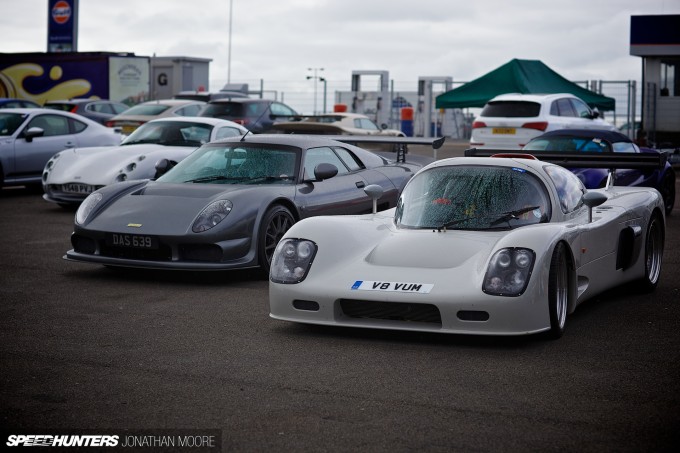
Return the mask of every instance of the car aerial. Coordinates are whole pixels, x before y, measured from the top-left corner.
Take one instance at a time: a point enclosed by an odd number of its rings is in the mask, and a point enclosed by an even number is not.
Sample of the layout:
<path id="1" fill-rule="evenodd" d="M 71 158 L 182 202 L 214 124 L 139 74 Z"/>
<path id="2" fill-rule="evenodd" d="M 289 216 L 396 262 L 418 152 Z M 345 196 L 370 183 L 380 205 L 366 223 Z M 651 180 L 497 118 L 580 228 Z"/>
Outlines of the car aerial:
<path id="1" fill-rule="evenodd" d="M 34 102 L 29 100 L 14 98 L 0 98 L 0 109 L 5 108 L 39 108 L 42 106 Z"/>
<path id="2" fill-rule="evenodd" d="M 102 99 L 91 99 L 76 98 L 65 100 L 53 100 L 45 102 L 44 107 L 59 110 L 67 111 L 84 116 L 103 125 L 106 121 L 130 108 L 125 103 Z"/>
<path id="3" fill-rule="evenodd" d="M 211 141 L 234 136 L 242 136 L 248 132 L 244 127 L 230 121 L 212 118 L 190 117 L 169 117 L 153 120 L 143 124 L 117 146 L 67 149 L 54 155 L 46 164 L 43 173 L 42 182 L 45 200 L 67 206 L 80 203 L 92 192 L 107 185 L 122 181 L 140 179 L 150 179 L 156 176 L 155 164 L 163 158 L 173 165 L 182 160 L 201 145 Z"/>
<path id="4" fill-rule="evenodd" d="M 239 138 L 221 140 L 204 145 L 154 181 L 127 181 L 107 186 L 94 192 L 83 201 L 76 214 L 71 241 L 73 248 L 66 253 L 65 259 L 121 267 L 196 270 L 221 270 L 259 266 L 268 271 L 271 255 L 280 237 L 298 220 L 322 214 L 354 214 L 372 212 L 372 201 L 364 193 L 363 188 L 370 185 L 382 187 L 383 195 L 375 203 L 380 210 L 395 206 L 399 193 L 409 179 L 423 165 L 390 160 L 359 147 L 323 137 L 281 134 L 249 134 Z M 390 140 L 439 146 L 443 140 L 384 138 Z M 166 162 L 160 161 L 159 170 L 166 168 Z"/>
<path id="5" fill-rule="evenodd" d="M 302 220 L 287 231 L 276 248 L 271 265 L 269 289 L 270 317 L 280 320 L 324 325 L 466 334 L 519 335 L 543 332 L 555 339 L 563 334 L 567 318 L 581 302 L 617 285 L 638 281 L 638 288 L 655 289 L 661 270 L 665 229 L 664 204 L 659 192 L 650 188 L 609 186 L 604 189 L 587 190 L 576 176 L 566 168 L 525 155 L 506 157 L 461 157 L 439 160 L 421 169 L 407 184 L 395 208 L 378 213 L 358 216 L 324 216 Z M 607 165 L 661 166 L 663 155 L 635 155 L 639 163 L 607 161 Z M 570 165 L 586 157 L 571 155 Z M 367 192 L 379 195 L 379 188 L 368 187 Z M 597 159 L 611 159 L 599 152 Z"/>
<path id="6" fill-rule="evenodd" d="M 274 131 L 280 131 L 285 133 L 312 134 L 353 135 L 390 136 L 406 136 L 401 130 L 389 129 L 385 123 L 380 127 L 365 115 L 353 113 L 339 112 L 320 115 L 301 116 L 297 117 L 292 121 L 280 122 L 271 126 Z"/>
<path id="7" fill-rule="evenodd" d="M 139 126 L 153 119 L 176 116 L 198 116 L 199 112 L 206 103 L 200 101 L 181 99 L 169 99 L 167 100 L 154 100 L 141 103 L 130 108 L 106 121 L 106 127 L 119 128 L 124 135 L 129 135 Z"/>
<path id="8" fill-rule="evenodd" d="M 213 100 L 207 103 L 198 116 L 212 117 L 230 120 L 243 125 L 254 133 L 268 133 L 275 122 L 290 120 L 297 115 L 297 112 L 287 105 L 277 101 L 264 99 L 242 98 L 226 98 Z"/>
<path id="9" fill-rule="evenodd" d="M 608 152 L 637 154 L 642 153 L 658 154 L 659 150 L 648 148 L 640 147 L 627 136 L 617 131 L 588 129 L 563 129 L 545 133 L 531 140 L 528 144 L 524 146 L 522 152 L 537 154 L 544 151 L 569 152 Z M 615 185 L 639 186 L 654 187 L 661 193 L 665 204 L 666 215 L 670 214 L 674 206 L 676 187 L 676 177 L 675 172 L 670 162 L 666 162 L 665 166 L 660 169 L 617 169 L 613 174 Z M 582 181 L 587 189 L 600 188 L 605 187 L 609 174 L 608 170 L 604 168 L 577 168 L 572 170 Z"/>
<path id="10" fill-rule="evenodd" d="M 50 158 L 58 152 L 68 148 L 118 145 L 121 141 L 120 134 L 93 121 L 73 113 L 40 108 L 9 108 L 0 110 L 0 187 L 21 185 L 40 186 L 43 169 Z"/>
<path id="11" fill-rule="evenodd" d="M 546 132 L 562 128 L 577 129 L 603 129 L 616 130 L 615 126 L 602 119 L 597 111 L 593 111 L 584 101 L 574 95 L 565 93 L 557 94 L 523 94 L 513 93 L 496 96 L 488 102 L 473 122 L 470 143 L 470 147 L 479 148 L 519 150 L 533 138 Z"/>

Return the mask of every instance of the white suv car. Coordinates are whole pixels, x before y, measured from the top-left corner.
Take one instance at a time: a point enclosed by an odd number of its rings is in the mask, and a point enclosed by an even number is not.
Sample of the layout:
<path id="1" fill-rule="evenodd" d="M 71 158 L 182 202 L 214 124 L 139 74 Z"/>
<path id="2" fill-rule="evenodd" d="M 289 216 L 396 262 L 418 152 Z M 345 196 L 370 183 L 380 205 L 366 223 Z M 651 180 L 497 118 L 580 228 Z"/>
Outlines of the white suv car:
<path id="1" fill-rule="evenodd" d="M 599 118 L 599 113 L 590 109 L 586 103 L 576 96 L 567 93 L 553 94 L 520 94 L 515 93 L 499 95 L 490 100 L 473 123 L 470 146 L 475 148 L 519 150 L 533 138 L 551 130 L 562 129 L 597 129 L 616 130 L 615 126 Z"/>

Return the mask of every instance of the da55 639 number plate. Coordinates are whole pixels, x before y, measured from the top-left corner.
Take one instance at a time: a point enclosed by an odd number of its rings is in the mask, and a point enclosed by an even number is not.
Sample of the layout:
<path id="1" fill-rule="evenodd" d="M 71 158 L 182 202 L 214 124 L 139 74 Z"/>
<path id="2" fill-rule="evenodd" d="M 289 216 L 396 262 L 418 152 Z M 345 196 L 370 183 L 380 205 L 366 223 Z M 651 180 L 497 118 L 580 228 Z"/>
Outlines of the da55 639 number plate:
<path id="1" fill-rule="evenodd" d="M 157 249 L 159 245 L 158 238 L 152 236 L 128 234 L 110 233 L 106 237 L 106 243 L 108 246 L 145 249 Z"/>

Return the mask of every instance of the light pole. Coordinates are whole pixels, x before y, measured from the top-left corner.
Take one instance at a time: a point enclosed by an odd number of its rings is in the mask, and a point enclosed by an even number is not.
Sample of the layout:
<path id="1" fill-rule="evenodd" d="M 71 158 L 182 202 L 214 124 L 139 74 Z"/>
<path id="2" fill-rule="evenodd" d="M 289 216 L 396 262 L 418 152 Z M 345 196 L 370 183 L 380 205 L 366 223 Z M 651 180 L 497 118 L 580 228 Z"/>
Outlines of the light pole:
<path id="1" fill-rule="evenodd" d="M 322 71 L 325 69 L 323 68 L 308 68 L 308 71 L 313 71 L 314 75 L 312 76 L 310 75 L 306 76 L 306 80 L 314 79 L 314 110 L 313 114 L 316 115 L 317 113 L 317 81 L 321 79 L 318 75 L 318 71 Z"/>
<path id="2" fill-rule="evenodd" d="M 323 77 L 319 77 L 319 81 L 323 82 L 324 87 L 323 92 L 323 114 L 326 114 L 327 110 L 327 79 Z"/>
<path id="3" fill-rule="evenodd" d="M 228 66 L 227 83 L 230 84 L 231 62 L 231 52 L 232 32 L 233 0 L 229 0 L 229 29 L 228 52 Z"/>

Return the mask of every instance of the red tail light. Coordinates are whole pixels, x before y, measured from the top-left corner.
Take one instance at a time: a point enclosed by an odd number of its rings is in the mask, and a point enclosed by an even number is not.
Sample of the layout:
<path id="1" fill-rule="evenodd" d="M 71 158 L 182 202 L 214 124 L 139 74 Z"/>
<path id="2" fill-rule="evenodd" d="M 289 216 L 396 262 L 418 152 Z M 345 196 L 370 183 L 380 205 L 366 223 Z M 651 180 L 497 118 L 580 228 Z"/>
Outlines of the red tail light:
<path id="1" fill-rule="evenodd" d="M 487 127 L 487 126 L 484 122 L 478 121 L 474 121 L 472 125 L 472 129 L 481 128 Z"/>
<path id="2" fill-rule="evenodd" d="M 546 130 L 548 126 L 548 122 L 530 122 L 522 125 L 522 128 L 539 130 L 540 131 L 544 131 Z"/>
<path id="3" fill-rule="evenodd" d="M 115 127 L 115 122 L 113 121 L 106 121 L 105 124 L 106 127 Z"/>
<path id="4" fill-rule="evenodd" d="M 73 106 L 70 110 L 71 113 L 77 113 L 78 106 Z"/>

